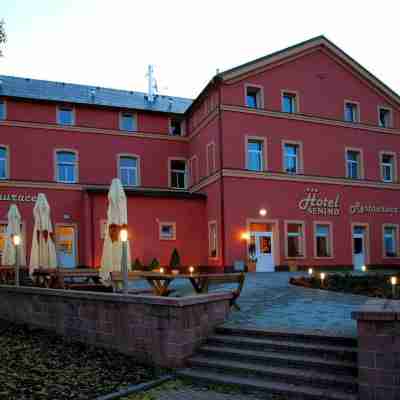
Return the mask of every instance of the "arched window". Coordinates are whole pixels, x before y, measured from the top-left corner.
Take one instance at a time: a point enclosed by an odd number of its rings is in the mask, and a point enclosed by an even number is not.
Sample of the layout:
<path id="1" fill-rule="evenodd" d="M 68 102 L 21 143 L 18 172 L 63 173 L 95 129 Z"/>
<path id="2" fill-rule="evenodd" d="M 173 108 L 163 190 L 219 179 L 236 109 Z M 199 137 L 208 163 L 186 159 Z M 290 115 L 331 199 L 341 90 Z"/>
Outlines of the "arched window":
<path id="1" fill-rule="evenodd" d="M 138 172 L 139 168 L 139 162 L 138 157 L 134 156 L 124 155 L 119 157 L 119 163 L 118 167 L 119 173 L 119 177 L 121 181 L 124 186 L 139 186 L 139 176 Z"/>
<path id="2" fill-rule="evenodd" d="M 78 180 L 78 175 L 77 156 L 76 152 L 72 151 L 64 150 L 56 151 L 56 181 L 64 183 L 76 183 Z"/>

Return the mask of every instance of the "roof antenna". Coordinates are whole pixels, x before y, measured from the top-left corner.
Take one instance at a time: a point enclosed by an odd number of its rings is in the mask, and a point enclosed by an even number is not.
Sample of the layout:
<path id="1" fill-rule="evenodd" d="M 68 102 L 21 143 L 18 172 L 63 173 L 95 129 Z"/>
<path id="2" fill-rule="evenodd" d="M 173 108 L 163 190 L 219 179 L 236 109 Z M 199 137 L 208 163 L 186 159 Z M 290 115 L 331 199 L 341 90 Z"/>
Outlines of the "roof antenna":
<path id="1" fill-rule="evenodd" d="M 154 66 L 150 64 L 149 66 L 148 64 L 148 71 L 146 75 L 148 79 L 148 91 L 147 98 L 150 103 L 153 103 L 154 100 L 157 95 L 158 87 L 157 89 L 157 84 L 156 80 L 154 76 Z"/>

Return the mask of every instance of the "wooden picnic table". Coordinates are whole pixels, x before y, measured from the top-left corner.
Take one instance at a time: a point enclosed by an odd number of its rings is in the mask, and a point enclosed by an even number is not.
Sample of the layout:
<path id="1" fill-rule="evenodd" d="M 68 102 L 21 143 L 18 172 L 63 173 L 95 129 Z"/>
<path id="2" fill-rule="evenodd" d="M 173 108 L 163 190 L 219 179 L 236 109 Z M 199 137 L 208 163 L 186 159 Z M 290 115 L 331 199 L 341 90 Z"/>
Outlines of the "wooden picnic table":
<path id="1" fill-rule="evenodd" d="M 101 286 L 101 279 L 97 270 L 74 268 L 36 268 L 33 273 L 33 279 L 36 286 L 61 289 L 78 289 L 83 286 L 88 290 L 92 287 Z"/>
<path id="2" fill-rule="evenodd" d="M 237 308 L 239 308 L 236 303 L 237 298 L 240 296 L 245 280 L 245 273 L 227 273 L 205 274 L 194 273 L 192 274 L 163 274 L 155 272 L 141 272 L 137 271 L 135 275 L 146 280 L 152 286 L 154 293 L 159 296 L 167 296 L 172 292 L 169 288 L 169 285 L 176 279 L 188 279 L 197 294 L 203 294 L 208 292 L 210 284 L 238 283 L 238 288 L 233 291 L 233 298 L 230 303 Z"/>
<path id="3" fill-rule="evenodd" d="M 1 266 L 0 269 L 0 284 L 14 285 L 15 283 L 15 266 Z M 25 279 L 29 276 L 29 271 L 28 267 L 24 266 L 20 266 L 19 271 L 20 281 L 21 281 Z"/>

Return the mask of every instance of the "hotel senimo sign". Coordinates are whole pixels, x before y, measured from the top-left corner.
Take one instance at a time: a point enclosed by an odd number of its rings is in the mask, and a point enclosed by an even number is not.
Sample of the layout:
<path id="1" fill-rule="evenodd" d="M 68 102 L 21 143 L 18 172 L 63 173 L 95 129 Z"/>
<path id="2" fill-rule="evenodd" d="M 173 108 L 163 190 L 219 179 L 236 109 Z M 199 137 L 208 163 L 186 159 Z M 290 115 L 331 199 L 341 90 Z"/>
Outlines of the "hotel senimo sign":
<path id="1" fill-rule="evenodd" d="M 20 202 L 35 202 L 37 198 L 37 195 L 32 195 L 24 193 L 25 194 L 11 193 L 4 193 L 0 192 L 0 201 Z"/>
<path id="2" fill-rule="evenodd" d="M 312 188 L 306 188 L 306 197 L 302 198 L 298 203 L 298 207 L 299 209 L 307 212 L 312 215 L 331 216 L 336 216 L 340 215 L 340 196 L 338 193 L 335 198 L 329 198 L 321 196 L 318 189 Z"/>

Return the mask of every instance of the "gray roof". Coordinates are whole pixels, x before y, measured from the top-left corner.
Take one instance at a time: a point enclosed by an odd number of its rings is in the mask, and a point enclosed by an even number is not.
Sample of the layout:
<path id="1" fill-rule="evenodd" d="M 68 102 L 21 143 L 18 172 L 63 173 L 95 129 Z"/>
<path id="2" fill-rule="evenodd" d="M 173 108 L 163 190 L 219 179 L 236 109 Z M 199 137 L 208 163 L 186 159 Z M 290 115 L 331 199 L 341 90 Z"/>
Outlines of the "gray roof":
<path id="1" fill-rule="evenodd" d="M 29 99 L 63 102 L 104 106 L 142 110 L 183 114 L 188 108 L 193 101 L 190 99 L 177 97 L 157 95 L 152 103 L 148 102 L 146 93 L 113 89 L 100 87 L 48 81 L 0 75 L 0 96 L 5 96 Z"/>

